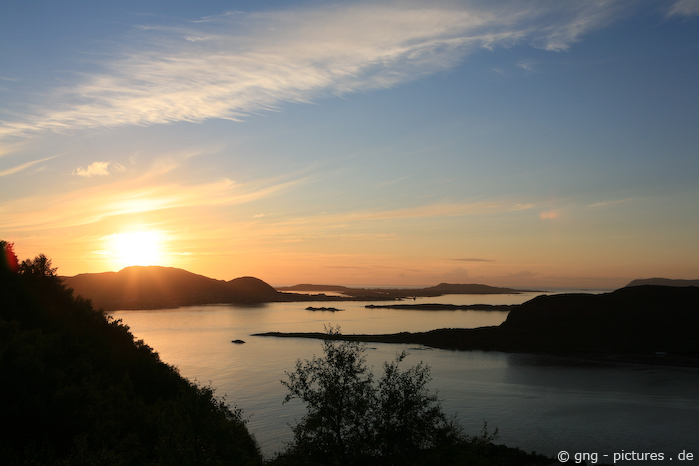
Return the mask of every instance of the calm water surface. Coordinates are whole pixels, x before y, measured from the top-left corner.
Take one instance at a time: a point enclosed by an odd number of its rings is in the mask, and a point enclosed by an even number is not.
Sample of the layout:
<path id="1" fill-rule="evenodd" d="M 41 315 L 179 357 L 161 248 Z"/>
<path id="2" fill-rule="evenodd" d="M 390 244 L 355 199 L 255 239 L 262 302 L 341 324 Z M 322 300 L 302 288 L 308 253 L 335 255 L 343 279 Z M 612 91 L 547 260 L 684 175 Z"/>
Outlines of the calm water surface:
<path id="1" fill-rule="evenodd" d="M 397 352 L 406 349 L 412 354 L 405 360 L 406 368 L 424 360 L 432 369 L 432 390 L 438 391 L 447 412 L 457 414 L 468 433 L 478 434 L 485 420 L 500 431 L 498 442 L 555 456 L 561 450 L 572 452 L 597 452 L 610 464 L 613 452 L 629 451 L 664 452 L 666 457 L 687 450 L 699 457 L 699 369 L 597 363 L 550 356 L 474 351 L 449 351 L 405 345 L 368 344 L 367 361 L 378 377 L 383 362 L 394 358 Z M 252 333 L 268 332 L 323 331 L 326 324 L 340 325 L 343 333 L 389 333 L 453 327 L 470 328 L 501 324 L 508 312 L 365 309 L 366 302 L 328 303 L 345 311 L 335 313 L 306 311 L 307 303 L 274 303 L 256 306 L 211 305 L 149 311 L 116 311 L 111 314 L 127 324 L 137 339 L 142 339 L 157 351 L 164 361 L 177 367 L 183 376 L 211 385 L 233 405 L 243 408 L 251 429 L 267 457 L 283 448 L 283 442 L 291 440 L 290 424 L 304 415 L 303 406 L 298 403 L 281 404 L 286 391 L 280 382 L 298 359 L 308 359 L 321 354 L 321 342 L 317 340 L 252 337 Z M 524 302 L 536 294 L 482 296 L 455 295 L 419 299 L 414 302 L 512 304 Z M 247 341 L 242 346 L 230 342 L 235 339 Z"/>

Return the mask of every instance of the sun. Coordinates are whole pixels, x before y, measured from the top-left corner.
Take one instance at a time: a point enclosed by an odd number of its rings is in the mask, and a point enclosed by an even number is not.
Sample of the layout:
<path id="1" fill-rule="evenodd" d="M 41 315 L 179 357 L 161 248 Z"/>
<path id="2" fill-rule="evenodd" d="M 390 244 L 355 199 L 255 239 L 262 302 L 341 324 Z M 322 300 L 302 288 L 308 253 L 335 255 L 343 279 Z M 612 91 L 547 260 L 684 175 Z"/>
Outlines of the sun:
<path id="1" fill-rule="evenodd" d="M 161 245 L 162 241 L 159 232 L 151 231 L 145 232 L 135 232 L 115 234 L 110 237 L 110 250 L 112 253 L 113 262 L 120 268 L 137 265 L 139 266 L 158 265 L 161 261 Z"/>

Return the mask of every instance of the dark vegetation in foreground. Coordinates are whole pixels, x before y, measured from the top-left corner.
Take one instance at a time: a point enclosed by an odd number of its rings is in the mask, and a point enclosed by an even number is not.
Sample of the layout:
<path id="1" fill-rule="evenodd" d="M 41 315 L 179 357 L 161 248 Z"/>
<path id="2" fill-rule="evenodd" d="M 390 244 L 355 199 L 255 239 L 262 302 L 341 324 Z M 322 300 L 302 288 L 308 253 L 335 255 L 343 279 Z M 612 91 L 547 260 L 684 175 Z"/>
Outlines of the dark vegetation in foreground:
<path id="1" fill-rule="evenodd" d="M 578 294 L 542 295 L 517 306 L 512 306 L 506 321 L 499 326 L 470 329 L 439 329 L 426 332 L 373 335 L 328 335 L 321 333 L 267 333 L 262 335 L 284 337 L 328 338 L 372 342 L 421 344 L 438 348 L 468 350 L 488 350 L 545 353 L 608 358 L 616 360 L 660 364 L 699 365 L 699 287 L 674 287 L 643 285 L 623 288 L 606 294 Z"/>
<path id="2" fill-rule="evenodd" d="M 255 441 L 248 431 L 240 410 L 230 410 L 224 401 L 216 398 L 212 389 L 191 382 L 181 377 L 176 369 L 162 362 L 154 351 L 142 341 L 135 341 L 128 327 L 93 309 L 90 302 L 73 295 L 56 276 L 49 259 L 42 255 L 18 265 L 10 244 L 0 242 L 0 417 L 5 428 L 0 441 L 0 462 L 9 465 L 176 465 L 262 464 L 262 458 Z"/>

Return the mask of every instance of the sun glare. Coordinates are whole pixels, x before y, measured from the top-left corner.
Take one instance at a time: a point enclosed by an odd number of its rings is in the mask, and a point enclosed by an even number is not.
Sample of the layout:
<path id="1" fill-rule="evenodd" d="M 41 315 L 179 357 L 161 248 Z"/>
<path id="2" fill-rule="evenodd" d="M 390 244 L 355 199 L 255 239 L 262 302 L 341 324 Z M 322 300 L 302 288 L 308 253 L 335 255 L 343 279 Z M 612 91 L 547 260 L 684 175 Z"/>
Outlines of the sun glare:
<path id="1" fill-rule="evenodd" d="M 150 231 L 148 232 L 137 232 L 116 234 L 111 236 L 111 242 L 110 249 L 113 255 L 113 262 L 120 268 L 137 265 L 141 266 L 158 265 L 161 260 L 161 239 L 158 232 Z"/>

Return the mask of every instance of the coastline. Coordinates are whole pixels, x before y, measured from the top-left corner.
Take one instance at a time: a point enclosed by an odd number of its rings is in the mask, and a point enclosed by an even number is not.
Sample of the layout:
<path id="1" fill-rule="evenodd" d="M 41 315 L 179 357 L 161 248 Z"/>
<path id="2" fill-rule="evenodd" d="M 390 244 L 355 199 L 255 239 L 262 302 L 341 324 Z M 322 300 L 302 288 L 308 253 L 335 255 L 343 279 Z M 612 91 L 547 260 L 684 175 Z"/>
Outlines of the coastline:
<path id="1" fill-rule="evenodd" d="M 515 353 L 552 356 L 600 363 L 646 365 L 694 368 L 699 368 L 699 358 L 676 355 L 665 355 L 630 353 L 603 353 L 567 351 L 540 351 L 511 348 L 498 348 L 491 345 L 484 347 L 470 346 L 449 344 L 449 340 L 440 341 L 424 336 L 436 332 L 460 333 L 469 330 L 495 329 L 499 327 L 486 327 L 479 329 L 439 329 L 427 332 L 403 332 L 392 334 L 364 334 L 330 335 L 320 332 L 269 332 L 253 334 L 251 336 L 318 339 L 324 340 L 355 341 L 371 343 L 406 344 L 417 344 L 432 348 L 456 351 L 495 351 L 505 353 Z"/>
<path id="2" fill-rule="evenodd" d="M 440 311 L 463 310 L 488 311 L 508 311 L 520 305 L 518 304 L 506 304 L 502 305 L 484 304 L 467 304 L 463 305 L 432 303 L 426 303 L 424 304 L 402 304 L 380 305 L 370 304 L 365 306 L 365 308 L 372 309 L 398 309 L 403 310 Z"/>

